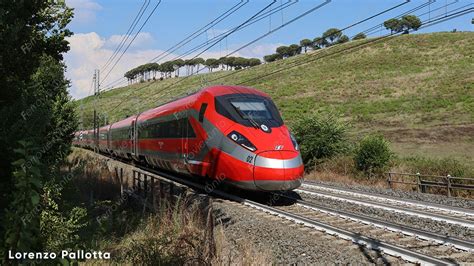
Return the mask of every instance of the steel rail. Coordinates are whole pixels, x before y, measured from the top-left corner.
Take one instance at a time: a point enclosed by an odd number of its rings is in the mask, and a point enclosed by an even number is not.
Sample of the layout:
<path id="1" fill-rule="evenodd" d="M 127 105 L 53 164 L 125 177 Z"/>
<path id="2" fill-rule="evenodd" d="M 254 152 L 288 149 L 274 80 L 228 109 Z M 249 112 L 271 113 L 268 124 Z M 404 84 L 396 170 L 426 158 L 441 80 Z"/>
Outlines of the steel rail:
<path id="1" fill-rule="evenodd" d="M 335 195 L 330 193 L 324 192 L 318 192 L 309 190 L 301 189 L 296 189 L 295 192 L 297 192 L 328 198 L 334 199 L 339 201 L 343 201 L 375 208 L 388 210 L 400 213 L 403 213 L 419 217 L 446 222 L 451 224 L 455 224 L 470 228 L 474 228 L 474 222 L 467 220 L 439 214 L 418 210 L 397 206 L 365 200 L 355 198 L 347 196 L 341 195 Z"/>
<path id="2" fill-rule="evenodd" d="M 209 192 L 206 191 L 205 185 L 194 182 L 187 179 L 181 178 L 175 175 L 145 166 L 131 163 L 124 160 L 118 160 L 126 164 L 132 165 L 137 168 L 162 177 L 177 183 L 183 184 L 195 190 L 199 190 L 203 191 L 207 194 L 220 197 L 226 199 L 237 202 L 242 204 L 285 219 L 313 228 L 344 239 L 349 240 L 358 245 L 367 247 L 367 248 L 381 251 L 385 253 L 402 259 L 410 262 L 419 263 L 425 265 L 450 265 L 454 264 L 448 261 L 424 254 L 391 244 L 369 237 L 363 236 L 357 233 L 346 230 L 296 214 L 292 213 L 272 207 L 231 194 L 215 189 Z M 116 160 L 117 158 L 105 155 L 105 156 Z"/>
<path id="3" fill-rule="evenodd" d="M 245 200 L 243 204 L 265 212 L 274 215 L 281 217 L 299 224 L 314 228 L 332 235 L 335 235 L 339 237 L 353 242 L 371 249 L 378 250 L 395 257 L 399 257 L 407 261 L 418 263 L 425 265 L 449 265 L 453 263 L 411 250 L 408 248 L 404 248 L 369 237 L 363 236 L 357 233 L 335 227 L 326 223 L 321 222 L 296 214 L 285 211 L 252 201 Z"/>
<path id="4" fill-rule="evenodd" d="M 373 193 L 361 191 L 357 191 L 345 188 L 336 188 L 328 185 L 312 183 L 307 181 L 305 181 L 302 186 L 313 187 L 317 189 L 326 189 L 328 190 L 339 191 L 335 193 L 346 193 L 369 198 L 382 200 L 383 201 L 397 202 L 398 203 L 417 206 L 430 209 L 434 209 L 449 212 L 456 213 L 468 216 L 474 216 L 474 210 L 463 208 L 443 205 L 441 204 L 425 202 L 417 200 L 396 198 L 394 197 L 382 195 L 377 195 Z"/>
<path id="5" fill-rule="evenodd" d="M 295 198 L 279 193 L 278 195 L 295 201 L 301 207 L 346 218 L 354 221 L 372 225 L 378 227 L 385 228 L 391 231 L 403 233 L 402 234 L 415 236 L 427 240 L 431 240 L 444 245 L 451 245 L 459 249 L 466 251 L 474 251 L 474 243 L 466 240 L 456 238 L 438 234 L 408 226 L 386 221 L 361 214 L 357 214 L 329 207 Z"/>

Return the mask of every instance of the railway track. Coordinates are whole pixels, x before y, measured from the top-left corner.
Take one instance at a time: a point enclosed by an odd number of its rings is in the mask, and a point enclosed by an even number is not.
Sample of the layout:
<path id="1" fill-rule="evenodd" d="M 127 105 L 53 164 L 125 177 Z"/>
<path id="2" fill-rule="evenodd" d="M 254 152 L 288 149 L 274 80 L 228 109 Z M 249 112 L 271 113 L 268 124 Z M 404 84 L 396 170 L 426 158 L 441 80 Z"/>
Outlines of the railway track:
<path id="1" fill-rule="evenodd" d="M 295 224 L 295 230 L 314 230 L 323 234 L 335 236 L 352 242 L 362 247 L 374 250 L 392 256 L 394 261 L 401 260 L 407 262 L 423 264 L 449 265 L 463 263 L 474 263 L 472 256 L 474 244 L 470 242 L 449 237 L 442 236 L 385 221 L 339 211 L 300 200 L 296 200 L 294 204 L 289 206 L 270 206 L 216 189 L 209 194 L 232 201 L 261 212 L 265 215 L 276 216 Z M 206 191 L 203 184 L 194 182 L 189 179 L 141 165 L 132 165 L 141 170 L 180 184 L 201 192 Z M 127 164 L 132 163 L 122 160 L 118 160 Z"/>
<path id="2" fill-rule="evenodd" d="M 260 211 L 270 215 L 280 217 L 298 225 L 302 228 L 310 228 L 316 230 L 351 241 L 356 244 L 363 247 L 383 252 L 383 253 L 408 262 L 424 264 L 429 264 L 444 265 L 457 264 L 455 262 L 441 258 L 432 252 L 430 254 L 412 250 L 412 247 L 404 243 L 390 243 L 389 241 L 381 240 L 379 235 L 370 234 L 370 230 L 355 230 L 349 227 L 342 228 L 334 219 L 323 220 L 319 215 L 314 215 L 315 211 L 311 210 L 311 215 L 302 211 L 304 207 L 301 203 L 288 207 L 274 207 L 250 200 L 216 189 L 211 192 L 211 195 L 237 202 L 243 205 Z M 203 185 L 178 176 L 142 166 L 135 166 L 143 170 L 200 191 L 205 191 L 205 186 Z M 443 243 L 468 249 L 473 247 L 465 243 L 457 242 L 453 239 L 449 241 L 445 239 Z M 336 217 L 336 219 L 343 219 L 338 222 L 341 222 L 345 219 Z M 466 256 L 464 254 L 459 257 L 462 259 Z M 448 246 L 448 250 L 453 249 Z"/>
<path id="3" fill-rule="evenodd" d="M 448 223 L 465 227 L 470 229 L 474 229 L 474 211 L 467 209 L 446 206 L 424 202 L 412 200 L 399 199 L 361 192 L 357 192 L 344 189 L 334 188 L 318 184 L 304 183 L 296 192 L 313 196 L 321 197 L 344 202 L 395 212 L 404 214 Z"/>
<path id="4" fill-rule="evenodd" d="M 283 207 L 284 210 L 327 223 L 338 228 L 352 231 L 358 234 L 363 235 L 395 245 L 402 243 L 407 246 L 412 250 L 428 255 L 456 263 L 460 262 L 465 263 L 474 263 L 474 256 L 472 256 L 474 249 L 474 243 L 464 240 L 437 234 L 427 231 L 414 228 L 408 226 L 386 221 L 363 215 L 348 212 L 304 201 L 304 200 L 295 199 L 295 204 L 287 207 Z M 279 194 L 284 197 L 289 197 L 284 195 Z"/>

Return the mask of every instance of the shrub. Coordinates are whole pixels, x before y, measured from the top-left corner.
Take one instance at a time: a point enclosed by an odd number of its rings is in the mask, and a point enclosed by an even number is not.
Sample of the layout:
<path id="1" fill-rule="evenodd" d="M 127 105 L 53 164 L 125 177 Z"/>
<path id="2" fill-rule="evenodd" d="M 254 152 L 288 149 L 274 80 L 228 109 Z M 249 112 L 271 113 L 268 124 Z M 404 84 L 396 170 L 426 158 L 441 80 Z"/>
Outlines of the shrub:
<path id="1" fill-rule="evenodd" d="M 363 33 L 362 32 L 357 34 L 352 38 L 352 40 L 356 40 L 365 39 L 367 36 Z"/>
<path id="2" fill-rule="evenodd" d="M 354 159 L 357 169 L 364 172 L 370 176 L 379 173 L 385 169 L 388 165 L 393 155 L 390 149 L 389 144 L 382 136 L 378 135 L 371 135 L 364 138 L 360 143 L 356 150 Z"/>
<path id="3" fill-rule="evenodd" d="M 340 122 L 332 116 L 324 117 L 319 117 L 315 115 L 309 115 L 311 116 L 306 116 L 294 123 L 293 130 L 300 148 L 303 161 L 307 170 L 311 170 L 317 161 L 323 159 L 332 157 L 338 154 L 343 153 L 348 150 L 348 143 L 346 135 L 347 128 Z"/>

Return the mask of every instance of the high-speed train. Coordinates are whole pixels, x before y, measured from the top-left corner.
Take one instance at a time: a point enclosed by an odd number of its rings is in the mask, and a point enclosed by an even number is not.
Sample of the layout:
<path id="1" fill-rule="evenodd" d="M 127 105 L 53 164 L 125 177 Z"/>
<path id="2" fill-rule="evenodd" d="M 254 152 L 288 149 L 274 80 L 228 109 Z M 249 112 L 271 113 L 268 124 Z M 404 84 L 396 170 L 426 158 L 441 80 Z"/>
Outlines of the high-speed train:
<path id="1" fill-rule="evenodd" d="M 300 186 L 303 180 L 304 167 L 297 142 L 284 123 L 274 103 L 267 94 L 252 88 L 222 85 L 205 88 L 195 93 L 98 129 L 98 140 L 94 139 L 94 130 L 87 130 L 76 132 L 73 144 L 84 148 L 94 148 L 111 155 L 144 163 L 154 167 L 179 173 L 210 178 L 247 190 L 273 191 L 282 190 L 292 190 Z"/>

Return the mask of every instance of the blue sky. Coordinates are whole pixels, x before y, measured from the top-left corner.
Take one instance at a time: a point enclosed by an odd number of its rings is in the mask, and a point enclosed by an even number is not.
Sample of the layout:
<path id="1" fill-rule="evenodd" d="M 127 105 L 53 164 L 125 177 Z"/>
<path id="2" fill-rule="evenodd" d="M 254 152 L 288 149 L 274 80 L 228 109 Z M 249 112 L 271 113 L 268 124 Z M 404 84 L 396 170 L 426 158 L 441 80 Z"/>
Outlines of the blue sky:
<path id="1" fill-rule="evenodd" d="M 99 1 L 89 0 L 66 0 L 67 5 L 75 8 L 75 17 L 69 27 L 75 34 L 70 40 L 72 50 L 64 57 L 68 67 L 67 76 L 72 81 L 71 94 L 74 98 L 82 98 L 89 94 L 92 75 L 95 68 L 101 68 L 125 33 L 144 1 L 134 0 Z M 236 0 L 163 0 L 137 38 L 111 72 L 104 85 L 121 77 L 126 70 L 147 62 L 152 58 L 181 40 L 191 33 L 203 26 L 240 1 Z M 327 29 L 333 27 L 341 28 L 405 1 L 401 0 L 362 0 L 358 1 L 340 0 L 332 0 L 330 3 L 241 51 L 237 55 L 249 57 L 260 57 L 272 53 L 278 45 L 297 43 L 304 38 L 314 39 Z M 322 0 L 299 0 L 296 4 L 249 27 L 233 34 L 207 52 L 202 57 L 219 57 L 248 42 L 302 13 L 323 2 Z M 246 5 L 191 43 L 173 54 L 177 55 L 210 38 L 243 22 L 272 1 L 268 0 L 250 0 Z M 381 16 L 343 32 L 349 37 L 357 33 L 426 2 L 428 0 L 413 0 L 407 4 Z M 472 13 L 419 31 L 420 32 L 449 31 L 455 28 L 460 31 L 473 31 Z M 416 12 L 418 15 L 451 3 L 447 8 L 447 11 L 474 3 L 474 0 L 438 0 L 429 6 Z M 143 22 L 158 0 L 151 0 L 147 10 L 141 21 Z M 443 14 L 445 9 L 430 13 L 432 17 Z M 276 0 L 275 7 L 288 0 Z M 388 33 L 383 30 L 373 36 Z M 421 20 L 429 19 L 429 15 L 424 15 Z M 106 68 L 102 75 L 110 71 Z"/>

